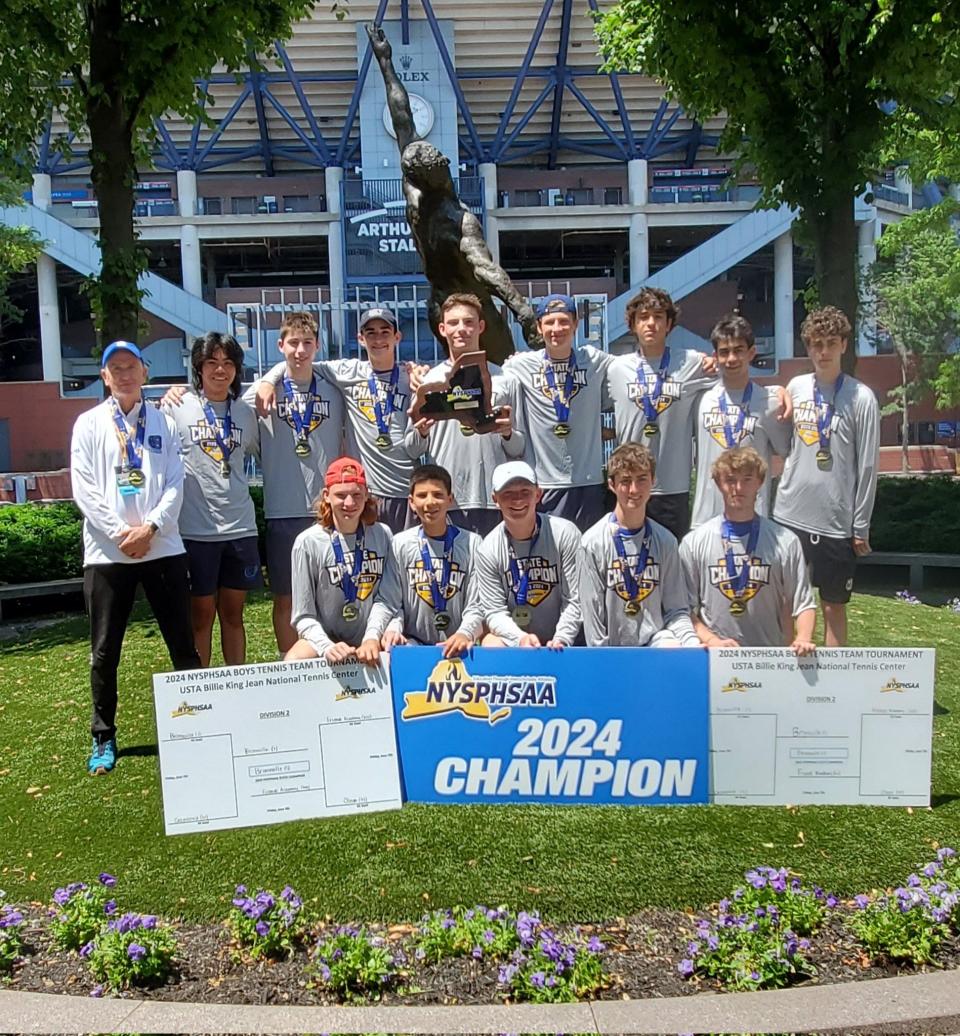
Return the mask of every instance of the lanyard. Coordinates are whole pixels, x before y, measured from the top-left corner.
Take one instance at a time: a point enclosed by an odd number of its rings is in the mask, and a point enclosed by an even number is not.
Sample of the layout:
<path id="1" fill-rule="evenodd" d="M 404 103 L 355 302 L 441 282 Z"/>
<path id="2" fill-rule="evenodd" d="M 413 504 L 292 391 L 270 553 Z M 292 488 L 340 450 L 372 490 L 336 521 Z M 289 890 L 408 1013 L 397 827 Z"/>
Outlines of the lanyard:
<path id="1" fill-rule="evenodd" d="M 142 459 L 146 425 L 146 402 L 141 398 L 140 409 L 137 419 L 134 439 L 132 443 L 123 416 L 115 398 L 111 396 L 113 417 L 121 449 L 125 455 L 124 469 L 137 470 L 142 469 Z"/>
<path id="2" fill-rule="evenodd" d="M 443 561 L 440 577 L 438 581 L 426 536 L 421 525 L 418 532 L 419 546 L 424 572 L 429 579 L 431 594 L 435 611 L 439 613 L 445 612 L 447 603 L 445 591 L 449 585 L 454 541 L 459 531 L 453 526 L 448 526 L 444 534 Z"/>
<path id="3" fill-rule="evenodd" d="M 521 573 L 520 564 L 510 537 L 506 533 L 508 550 L 510 560 L 509 567 L 512 582 L 515 588 L 515 598 L 518 606 L 525 606 L 527 602 L 529 578 L 529 564 Z M 527 557 L 528 562 L 532 556 L 541 531 L 541 516 L 537 513 L 535 531 L 531 541 Z"/>
<path id="4" fill-rule="evenodd" d="M 735 597 L 739 598 L 745 591 L 749 578 L 750 568 L 759 537 L 760 525 L 759 517 L 755 516 L 750 523 L 736 523 L 723 519 L 722 533 L 728 582 Z M 749 532 L 745 545 L 746 557 L 738 572 L 735 565 L 732 543 L 733 536 L 742 541 L 743 534 Z"/>
<path id="5" fill-rule="evenodd" d="M 649 520 L 645 520 L 643 527 L 643 539 L 640 550 L 637 556 L 636 576 L 628 563 L 624 540 L 635 535 L 639 530 L 631 530 L 625 529 L 617 523 L 615 515 L 611 514 L 610 518 L 615 548 L 621 563 L 621 569 L 625 588 L 630 600 L 636 600 L 640 588 L 637 576 L 642 580 L 647 565 L 651 536 L 651 531 Z"/>
<path id="6" fill-rule="evenodd" d="M 575 352 L 572 348 L 567 364 L 567 369 L 562 396 L 558 389 L 555 369 L 551 359 L 545 353 L 544 360 L 544 375 L 551 393 L 551 399 L 558 422 L 566 422 L 569 418 L 572 395 L 577 368 Z"/>
<path id="7" fill-rule="evenodd" d="M 231 444 L 232 434 L 231 403 L 229 396 L 227 396 L 225 414 L 223 420 L 223 433 L 221 434 L 217 416 L 212 406 L 205 396 L 201 392 L 200 400 L 204 415 L 208 425 L 212 429 L 224 463 L 229 463 L 232 448 Z"/>
<path id="8" fill-rule="evenodd" d="M 389 433 L 389 420 L 394 411 L 394 399 L 399 380 L 400 366 L 395 363 L 391 371 L 388 390 L 385 401 L 381 397 L 381 391 L 383 384 L 371 369 L 368 379 L 368 387 L 371 395 L 378 431 L 382 436 Z"/>
<path id="9" fill-rule="evenodd" d="M 358 527 L 355 536 L 355 543 L 353 555 L 352 571 L 347 571 L 345 561 L 345 554 L 339 533 L 334 529 L 331 533 L 332 546 L 337 566 L 341 576 L 341 587 L 345 600 L 350 604 L 354 603 L 357 598 L 356 578 L 360 573 L 364 558 L 364 533 L 362 522 Z"/>
<path id="10" fill-rule="evenodd" d="M 830 446 L 830 428 L 836 408 L 836 403 L 844 381 L 844 375 L 840 374 L 835 383 L 833 399 L 833 403 L 829 403 L 824 400 L 818 383 L 814 379 L 814 399 L 816 410 L 820 450 L 829 452 Z"/>
<path id="11" fill-rule="evenodd" d="M 721 389 L 718 399 L 720 409 L 724 417 L 723 428 L 727 448 L 734 448 L 739 446 L 745 419 L 749 410 L 749 403 L 752 396 L 753 382 L 748 382 L 743 394 L 736 419 L 731 430 L 728 414 L 728 407 L 733 405 L 728 399 L 726 391 Z"/>
<path id="12" fill-rule="evenodd" d="M 646 376 L 647 370 L 651 369 L 642 354 L 640 354 L 636 375 L 637 384 L 642 388 L 641 400 L 647 421 L 654 424 L 658 417 L 657 404 L 660 400 L 664 380 L 671 356 L 669 347 L 665 347 L 656 375 L 654 389 L 652 394 L 648 392 Z"/>
<path id="13" fill-rule="evenodd" d="M 298 406 L 295 397 L 297 390 L 289 377 L 285 375 L 283 381 L 285 395 L 296 434 L 298 440 L 304 441 L 308 438 L 312 424 L 317 385 L 315 373 L 312 377 L 306 403 L 302 409 Z"/>

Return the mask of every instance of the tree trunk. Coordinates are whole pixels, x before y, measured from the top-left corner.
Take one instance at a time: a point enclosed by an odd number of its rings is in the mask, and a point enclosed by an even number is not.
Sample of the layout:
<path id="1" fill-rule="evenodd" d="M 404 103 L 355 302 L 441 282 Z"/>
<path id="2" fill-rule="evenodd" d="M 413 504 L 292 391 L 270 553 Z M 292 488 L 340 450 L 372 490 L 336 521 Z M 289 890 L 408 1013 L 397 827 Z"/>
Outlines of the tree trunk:
<path id="1" fill-rule="evenodd" d="M 903 474 L 910 474 L 909 445 L 909 431 L 908 388 L 908 366 L 906 353 L 900 352 L 902 396 L 901 401 L 901 433 L 902 437 L 901 458 L 901 469 Z"/>
<path id="2" fill-rule="evenodd" d="M 810 223 L 814 239 L 816 285 L 821 305 L 832 305 L 842 310 L 849 319 L 853 330 L 848 348 L 843 358 L 843 370 L 852 375 L 856 366 L 858 302 L 857 268 L 858 258 L 858 244 L 852 197 L 847 197 L 825 207 L 825 212 L 811 216 Z"/>
<path id="3" fill-rule="evenodd" d="M 145 267 L 145 253 L 138 244 L 133 222 L 135 180 L 137 173 L 133 147 L 133 121 L 121 89 L 122 70 L 125 66 L 125 55 L 117 36 L 124 17 L 120 0 L 87 0 L 87 16 L 89 21 L 91 57 L 86 111 L 91 140 L 90 155 L 92 186 L 98 203 L 102 265 L 98 284 L 91 293 L 102 340 L 105 344 L 120 339 L 137 342 L 140 297 L 137 285 L 139 274 Z"/>

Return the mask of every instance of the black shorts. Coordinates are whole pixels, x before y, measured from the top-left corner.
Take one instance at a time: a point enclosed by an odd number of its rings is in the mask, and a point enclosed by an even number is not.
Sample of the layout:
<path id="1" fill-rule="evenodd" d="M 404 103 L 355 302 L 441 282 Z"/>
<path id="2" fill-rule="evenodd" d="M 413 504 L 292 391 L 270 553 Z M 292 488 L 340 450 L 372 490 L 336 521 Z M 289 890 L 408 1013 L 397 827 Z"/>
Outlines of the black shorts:
<path id="1" fill-rule="evenodd" d="M 454 525 L 477 534 L 482 538 L 487 536 L 502 520 L 502 515 L 498 508 L 468 508 L 466 509 L 455 509 L 448 512 L 450 522 Z"/>
<path id="2" fill-rule="evenodd" d="M 262 585 L 262 578 L 257 535 L 233 540 L 217 541 L 184 540 L 188 561 L 191 597 L 212 596 L 220 588 L 240 590 L 249 590 Z"/>
<path id="3" fill-rule="evenodd" d="M 378 521 L 388 526 L 394 535 L 416 524 L 416 519 L 409 507 L 408 497 L 398 497 L 378 496 Z"/>
<path id="4" fill-rule="evenodd" d="M 545 489 L 537 510 L 572 521 L 583 533 L 600 520 L 614 505 L 608 506 L 607 487 L 602 484 L 564 488 L 555 488 Z"/>
<path id="5" fill-rule="evenodd" d="M 857 556 L 853 548 L 852 537 L 837 538 L 789 527 L 800 540 L 804 556 L 810 570 L 811 582 L 820 592 L 821 599 L 829 603 L 846 604 L 851 600 Z"/>
<path id="6" fill-rule="evenodd" d="M 647 503 L 646 512 L 647 516 L 669 530 L 680 541 L 690 529 L 690 507 L 689 492 L 684 493 L 652 495 Z"/>
<path id="7" fill-rule="evenodd" d="M 271 592 L 275 596 L 290 596 L 292 592 L 292 567 L 291 563 L 293 542 L 301 532 L 315 524 L 315 518 L 305 516 L 298 518 L 277 518 L 267 519 L 266 544 L 266 560 Z"/>

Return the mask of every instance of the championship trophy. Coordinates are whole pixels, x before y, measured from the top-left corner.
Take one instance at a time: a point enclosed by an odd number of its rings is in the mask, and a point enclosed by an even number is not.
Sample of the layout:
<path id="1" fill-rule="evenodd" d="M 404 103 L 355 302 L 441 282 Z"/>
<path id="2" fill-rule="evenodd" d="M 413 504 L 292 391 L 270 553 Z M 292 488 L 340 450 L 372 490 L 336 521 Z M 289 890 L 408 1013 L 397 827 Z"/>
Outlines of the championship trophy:
<path id="1" fill-rule="evenodd" d="M 411 408 L 411 415 L 414 422 L 422 418 L 437 420 L 455 419 L 473 432 L 482 433 L 491 431 L 501 412 L 500 408 L 492 408 L 492 391 L 486 353 L 481 351 L 463 353 L 452 365 L 447 380 L 422 384 L 417 390 L 416 397 Z"/>

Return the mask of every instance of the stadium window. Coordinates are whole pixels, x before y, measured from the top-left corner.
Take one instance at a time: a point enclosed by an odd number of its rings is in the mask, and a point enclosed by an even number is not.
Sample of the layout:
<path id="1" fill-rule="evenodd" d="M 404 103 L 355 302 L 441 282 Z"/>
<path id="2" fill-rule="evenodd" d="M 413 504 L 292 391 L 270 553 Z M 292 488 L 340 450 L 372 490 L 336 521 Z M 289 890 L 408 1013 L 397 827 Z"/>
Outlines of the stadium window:
<path id="1" fill-rule="evenodd" d="M 603 194 L 603 205 L 622 205 L 622 187 L 605 187 Z"/>
<path id="2" fill-rule="evenodd" d="M 283 195 L 283 212 L 306 212 L 311 211 L 309 195 Z"/>
<path id="3" fill-rule="evenodd" d="M 252 215 L 257 211 L 258 199 L 254 196 L 236 196 L 231 198 L 231 213 L 234 215 Z"/>
<path id="4" fill-rule="evenodd" d="M 219 197 L 201 197 L 201 212 L 205 215 L 222 215 L 222 199 Z"/>
<path id="5" fill-rule="evenodd" d="M 530 206 L 540 206 L 542 203 L 542 196 L 540 190 L 528 190 L 520 189 L 513 192 L 515 205 L 519 207 Z"/>

